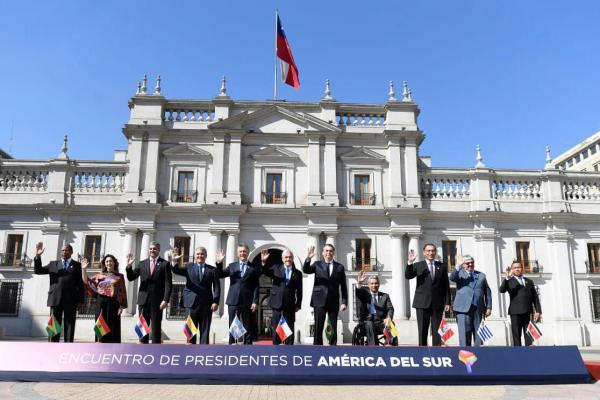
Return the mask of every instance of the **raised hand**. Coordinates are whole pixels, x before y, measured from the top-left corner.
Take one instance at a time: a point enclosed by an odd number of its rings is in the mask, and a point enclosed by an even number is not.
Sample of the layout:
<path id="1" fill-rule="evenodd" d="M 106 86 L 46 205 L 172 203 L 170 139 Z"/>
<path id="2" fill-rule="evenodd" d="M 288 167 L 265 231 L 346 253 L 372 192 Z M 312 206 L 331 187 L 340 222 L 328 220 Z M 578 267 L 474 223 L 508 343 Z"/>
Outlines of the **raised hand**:
<path id="1" fill-rule="evenodd" d="M 269 253 L 268 249 L 264 249 L 262 250 L 261 251 L 261 263 L 264 265 L 269 257 Z"/>
<path id="2" fill-rule="evenodd" d="M 408 258 L 408 264 L 413 264 L 417 258 L 416 251 L 415 253 L 414 249 L 410 249 L 409 251 Z"/>
<path id="3" fill-rule="evenodd" d="M 183 256 L 183 254 L 179 254 L 179 249 L 175 247 L 171 247 L 170 256 L 169 255 L 170 261 L 173 261 L 178 262 Z"/>
<path id="4" fill-rule="evenodd" d="M 88 259 L 84 257 L 81 262 L 81 266 L 83 270 L 87 270 L 87 269 L 89 266 L 89 261 Z"/>
<path id="5" fill-rule="evenodd" d="M 129 253 L 127 256 L 127 266 L 131 266 L 134 262 L 135 261 L 134 257 L 132 253 Z"/>
<path id="6" fill-rule="evenodd" d="M 366 278 L 367 274 L 365 270 L 361 270 L 357 278 L 357 282 L 362 286 Z"/>
<path id="7" fill-rule="evenodd" d="M 217 251 L 216 258 L 216 262 L 218 263 L 222 263 L 225 258 L 225 254 L 223 250 L 222 249 L 218 249 Z"/>
<path id="8" fill-rule="evenodd" d="M 506 279 L 508 279 L 512 278 L 513 274 L 512 269 L 510 266 L 506 268 Z"/>
<path id="9" fill-rule="evenodd" d="M 43 244 L 42 242 L 38 242 L 36 245 L 36 256 L 40 256 L 44 253 L 45 249 L 44 250 Z"/>
<path id="10" fill-rule="evenodd" d="M 464 267 L 463 266 L 463 259 L 461 255 L 457 255 L 456 258 L 456 265 L 460 268 Z"/>
<path id="11" fill-rule="evenodd" d="M 306 258 L 310 258 L 312 259 L 315 255 L 315 246 L 310 246 L 308 250 L 308 253 Z"/>

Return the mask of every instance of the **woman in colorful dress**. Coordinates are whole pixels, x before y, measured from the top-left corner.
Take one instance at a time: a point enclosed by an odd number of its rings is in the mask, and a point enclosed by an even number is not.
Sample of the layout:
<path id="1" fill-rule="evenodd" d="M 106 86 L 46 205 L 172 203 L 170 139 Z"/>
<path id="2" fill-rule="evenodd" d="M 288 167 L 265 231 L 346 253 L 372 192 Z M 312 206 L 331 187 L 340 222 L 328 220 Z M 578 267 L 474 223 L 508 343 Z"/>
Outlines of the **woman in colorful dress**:
<path id="1" fill-rule="evenodd" d="M 110 331 L 99 339 L 96 335 L 96 341 L 104 343 L 121 343 L 121 316 L 122 312 L 127 306 L 127 300 L 125 280 L 124 275 L 118 272 L 118 267 L 119 263 L 113 255 L 107 254 L 101 261 L 101 272 L 96 274 L 89 278 L 86 271 L 89 266 L 89 262 L 85 257 L 82 261 L 82 278 L 88 294 L 97 298 L 97 306 L 95 315 L 97 321 L 101 313 Z"/>

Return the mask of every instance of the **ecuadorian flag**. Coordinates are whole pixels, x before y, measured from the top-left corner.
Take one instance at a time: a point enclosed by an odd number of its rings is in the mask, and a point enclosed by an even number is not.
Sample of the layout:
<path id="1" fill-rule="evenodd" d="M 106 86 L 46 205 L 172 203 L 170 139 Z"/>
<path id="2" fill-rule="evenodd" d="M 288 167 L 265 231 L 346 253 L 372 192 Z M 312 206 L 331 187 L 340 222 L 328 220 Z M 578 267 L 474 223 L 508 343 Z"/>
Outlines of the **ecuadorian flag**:
<path id="1" fill-rule="evenodd" d="M 388 318 L 386 322 L 384 327 L 383 332 L 384 333 L 386 338 L 386 343 L 391 344 L 394 338 L 398 337 L 398 332 L 394 323 L 392 319 Z"/>
<path id="2" fill-rule="evenodd" d="M 102 310 L 98 318 L 94 327 L 94 330 L 98 338 L 101 338 L 110 332 L 111 330 L 103 317 Z"/>

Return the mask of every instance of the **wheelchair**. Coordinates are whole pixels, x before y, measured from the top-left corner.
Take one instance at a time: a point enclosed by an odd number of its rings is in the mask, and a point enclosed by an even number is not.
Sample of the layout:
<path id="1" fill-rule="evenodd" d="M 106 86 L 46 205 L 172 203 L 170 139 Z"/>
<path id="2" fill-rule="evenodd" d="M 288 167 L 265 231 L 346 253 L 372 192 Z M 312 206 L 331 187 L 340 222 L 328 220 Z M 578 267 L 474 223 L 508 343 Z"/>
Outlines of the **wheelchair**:
<path id="1" fill-rule="evenodd" d="M 358 323 L 355 327 L 353 331 L 352 338 L 352 345 L 359 346 L 364 346 L 368 345 L 368 341 L 365 328 L 364 323 Z M 383 333 L 383 329 L 376 329 L 376 340 L 379 346 L 384 346 L 389 345 L 394 346 L 398 346 L 398 339 L 397 337 L 393 339 L 391 344 L 388 344 L 385 334 Z"/>

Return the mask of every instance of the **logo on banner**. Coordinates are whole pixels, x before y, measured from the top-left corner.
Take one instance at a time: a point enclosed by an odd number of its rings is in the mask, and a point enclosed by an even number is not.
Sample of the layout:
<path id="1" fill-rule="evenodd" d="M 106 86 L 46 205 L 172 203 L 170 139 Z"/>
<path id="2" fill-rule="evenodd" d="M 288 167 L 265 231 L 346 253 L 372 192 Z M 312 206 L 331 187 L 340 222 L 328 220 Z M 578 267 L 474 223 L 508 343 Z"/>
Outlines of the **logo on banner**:
<path id="1" fill-rule="evenodd" d="M 472 370 L 471 366 L 477 361 L 477 358 L 475 354 L 469 351 L 464 350 L 460 350 L 458 356 L 459 360 L 464 363 L 467 369 L 468 374 L 472 374 Z"/>

